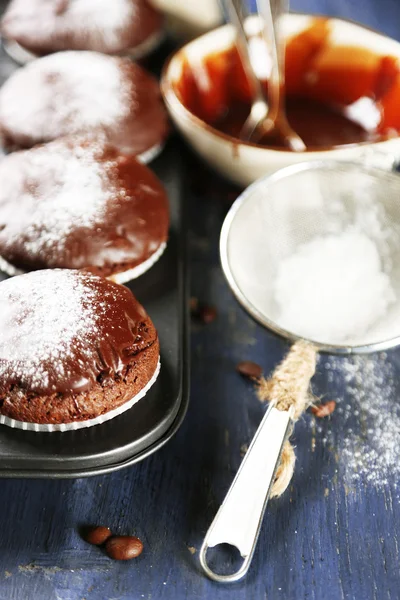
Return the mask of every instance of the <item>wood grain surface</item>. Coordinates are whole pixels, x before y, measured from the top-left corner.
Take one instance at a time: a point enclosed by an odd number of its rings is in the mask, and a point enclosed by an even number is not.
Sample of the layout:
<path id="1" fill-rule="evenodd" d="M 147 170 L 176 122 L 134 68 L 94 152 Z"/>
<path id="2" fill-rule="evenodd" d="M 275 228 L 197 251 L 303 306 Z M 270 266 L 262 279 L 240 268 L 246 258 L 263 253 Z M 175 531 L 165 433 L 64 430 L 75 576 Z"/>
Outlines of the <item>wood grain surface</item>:
<path id="1" fill-rule="evenodd" d="M 297 424 L 294 439 L 298 461 L 293 483 L 283 497 L 270 503 L 251 569 L 245 581 L 226 587 L 208 581 L 199 571 L 198 552 L 202 539 L 241 461 L 241 447 L 249 442 L 264 412 L 250 384 L 234 371 L 239 360 L 255 360 L 269 373 L 287 350 L 286 344 L 254 323 L 238 306 L 227 287 L 219 266 L 218 241 L 222 221 L 237 192 L 218 181 L 188 153 L 187 164 L 187 200 L 191 208 L 191 266 L 192 294 L 218 307 L 218 318 L 211 324 L 192 323 L 192 373 L 191 402 L 186 420 L 175 438 L 162 450 L 135 467 L 106 476 L 76 480 L 0 480 L 0 600 L 185 600 L 280 600 L 395 600 L 400 598 L 399 550 L 400 536 L 400 494 L 394 474 L 382 487 L 364 479 L 351 485 L 342 454 L 345 432 L 339 411 L 317 425 L 314 417 L 309 413 Z M 400 2 L 396 0 L 365 0 L 296 0 L 292 9 L 333 14 L 356 19 L 400 39 Z M 79 527 L 88 524 L 105 524 L 115 531 L 139 536 L 144 542 L 144 553 L 136 560 L 125 563 L 112 562 L 100 549 L 87 544 L 80 538 Z M 313 387 L 316 394 L 335 399 L 344 409 L 351 400 L 340 377 L 328 382 L 323 357 Z M 386 357 L 397 376 L 400 372 L 400 351 L 393 351 Z M 360 415 L 352 417 L 351 428 L 357 433 L 363 428 Z"/>

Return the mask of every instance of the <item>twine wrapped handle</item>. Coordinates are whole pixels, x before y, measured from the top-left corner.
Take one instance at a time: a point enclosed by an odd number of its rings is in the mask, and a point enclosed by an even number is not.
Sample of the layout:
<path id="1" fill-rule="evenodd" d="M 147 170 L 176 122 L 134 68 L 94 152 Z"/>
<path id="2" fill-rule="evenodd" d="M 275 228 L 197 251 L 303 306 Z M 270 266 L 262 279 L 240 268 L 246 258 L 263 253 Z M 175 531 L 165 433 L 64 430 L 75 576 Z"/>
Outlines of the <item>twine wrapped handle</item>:
<path id="1" fill-rule="evenodd" d="M 261 379 L 258 383 L 257 395 L 261 401 L 273 403 L 278 410 L 285 411 L 291 410 L 293 422 L 297 421 L 312 403 L 314 397 L 310 394 L 309 387 L 310 381 L 315 372 L 317 357 L 317 348 L 308 342 L 298 341 L 291 348 L 287 355 L 274 371 L 270 379 Z M 292 444 L 287 439 L 282 451 L 280 464 L 277 470 L 270 497 L 280 497 L 287 488 L 293 475 L 296 457 Z"/>

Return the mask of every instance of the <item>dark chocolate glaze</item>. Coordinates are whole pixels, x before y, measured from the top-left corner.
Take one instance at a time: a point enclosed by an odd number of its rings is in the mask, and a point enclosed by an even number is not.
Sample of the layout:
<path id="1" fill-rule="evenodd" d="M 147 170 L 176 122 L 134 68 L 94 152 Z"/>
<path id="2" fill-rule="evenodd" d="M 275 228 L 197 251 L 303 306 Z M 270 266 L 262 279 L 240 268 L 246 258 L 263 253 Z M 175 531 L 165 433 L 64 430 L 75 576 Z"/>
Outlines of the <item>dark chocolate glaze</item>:
<path id="1" fill-rule="evenodd" d="M 143 68 L 126 58 L 113 57 L 93 52 L 70 51 L 53 54 L 32 62 L 17 71 L 5 82 L 0 91 L 0 134 L 7 150 L 29 148 L 39 143 L 45 143 L 66 135 L 99 131 L 106 135 L 109 142 L 126 154 L 139 155 L 164 143 L 169 131 L 167 113 L 162 101 L 157 80 Z M 109 79 L 110 68 L 122 76 L 118 89 L 113 88 Z M 117 113 L 111 106 L 114 100 L 119 101 L 121 106 Z M 30 91 L 30 103 L 26 102 L 27 89 Z M 78 82 L 81 73 L 82 83 Z M 75 73 L 71 79 L 71 72 Z"/>
<path id="2" fill-rule="evenodd" d="M 94 18 L 88 21 L 71 15 L 69 8 L 72 0 L 55 0 L 51 3 L 47 0 L 12 0 L 9 5 L 1 22 L 1 32 L 7 39 L 18 42 L 22 46 L 37 55 L 41 55 L 64 50 L 92 50 L 109 54 L 120 54 L 135 48 L 162 29 L 163 21 L 161 14 L 145 0 L 125 0 L 124 5 L 128 11 L 128 17 L 123 20 L 122 24 L 115 29 L 110 29 L 110 23 L 106 22 L 103 28 L 99 26 Z M 85 0 L 75 0 L 75 4 L 85 4 Z M 111 4 L 116 0 L 108 0 Z M 99 10 L 104 10 L 100 5 Z"/>
<path id="3" fill-rule="evenodd" d="M 40 272 L 25 274 L 0 283 L 0 384 L 0 411 L 2 398 L 16 386 L 26 393 L 46 395 L 57 392 L 61 394 L 88 390 L 99 380 L 105 386 L 108 380 L 113 383 L 116 376 L 142 352 L 157 342 L 157 333 L 149 317 L 128 288 L 92 274 L 84 272 L 64 270 L 46 270 Z M 67 340 L 56 320 L 68 317 L 68 334 Z M 61 307 L 59 315 L 53 309 L 54 304 L 48 297 L 57 293 Z M 75 307 L 72 319 L 66 307 L 70 295 Z M 42 333 L 54 328 L 54 339 L 49 341 Z M 81 309 L 80 314 L 76 307 L 77 293 Z M 47 312 L 40 308 L 48 304 L 50 308 Z"/>
<path id="4" fill-rule="evenodd" d="M 99 138 L 83 138 L 69 137 L 26 151 L 17 152 L 6 156 L 0 164 L 0 256 L 17 268 L 26 271 L 55 267 L 66 268 L 88 268 L 107 276 L 138 266 L 152 256 L 167 239 L 169 223 L 168 202 L 164 188 L 152 171 L 132 157 L 123 155 Z M 89 195 L 87 186 L 91 180 L 93 170 L 101 173 L 103 201 L 88 222 L 84 207 Z M 69 156 L 76 157 L 83 166 L 85 175 L 80 174 L 78 187 L 73 188 L 73 208 L 63 198 L 74 172 L 63 166 L 69 164 Z"/>

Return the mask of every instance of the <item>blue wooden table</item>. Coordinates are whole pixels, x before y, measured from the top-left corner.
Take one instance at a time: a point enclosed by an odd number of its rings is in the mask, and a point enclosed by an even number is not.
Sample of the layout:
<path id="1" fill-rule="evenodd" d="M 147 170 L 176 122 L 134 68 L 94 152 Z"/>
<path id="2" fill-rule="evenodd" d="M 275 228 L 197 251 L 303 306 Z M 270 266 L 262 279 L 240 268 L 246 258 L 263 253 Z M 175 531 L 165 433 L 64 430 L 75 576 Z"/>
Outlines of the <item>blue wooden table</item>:
<path id="1" fill-rule="evenodd" d="M 382 409 L 383 419 L 390 416 L 393 436 L 400 418 L 396 402 L 399 395 L 400 351 L 354 363 L 326 357 L 320 361 L 314 385 L 314 393 L 338 400 L 338 408 L 330 418 L 321 421 L 308 414 L 296 425 L 295 440 L 298 463 L 291 487 L 282 498 L 271 502 L 250 573 L 243 582 L 225 588 L 206 579 L 199 571 L 198 551 L 204 535 L 240 463 L 242 447 L 249 442 L 264 412 L 250 385 L 235 373 L 235 363 L 245 359 L 256 360 L 269 373 L 287 350 L 285 343 L 256 325 L 236 304 L 224 281 L 219 265 L 218 242 L 220 226 L 233 197 L 190 157 L 193 180 L 188 197 L 192 215 L 191 252 L 192 294 L 217 306 L 218 318 L 209 325 L 192 324 L 192 381 L 191 402 L 186 421 L 174 439 L 158 453 L 137 466 L 106 476 L 77 480 L 0 480 L 0 600 L 97 600 L 182 599 L 293 600 L 308 598 L 318 600 L 394 600 L 400 598 L 399 550 L 400 538 L 400 492 L 396 448 L 386 456 L 384 442 L 396 446 L 396 441 L 387 437 L 380 421 L 380 441 L 366 422 Z M 400 0 L 360 1 L 350 0 L 298 0 L 292 4 L 295 10 L 334 14 L 358 20 L 400 39 Z M 122 533 L 136 533 L 144 542 L 145 550 L 139 559 L 126 563 L 111 562 L 101 551 L 82 542 L 78 528 L 85 523 L 103 523 Z M 361 395 L 364 384 L 379 403 L 364 414 Z M 380 391 L 384 386 L 383 407 L 379 406 Z"/>

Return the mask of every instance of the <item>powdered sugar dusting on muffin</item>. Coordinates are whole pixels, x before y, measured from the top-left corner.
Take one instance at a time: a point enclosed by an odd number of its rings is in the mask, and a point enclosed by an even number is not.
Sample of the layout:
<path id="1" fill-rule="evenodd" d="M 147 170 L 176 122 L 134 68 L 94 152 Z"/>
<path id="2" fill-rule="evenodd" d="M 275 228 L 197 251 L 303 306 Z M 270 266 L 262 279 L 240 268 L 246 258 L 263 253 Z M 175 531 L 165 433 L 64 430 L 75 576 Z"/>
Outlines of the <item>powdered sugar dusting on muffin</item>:
<path id="1" fill-rule="evenodd" d="M 106 44 L 107 48 L 111 48 L 118 45 L 120 36 L 125 23 L 129 20 L 134 19 L 136 6 L 132 0 L 69 0 L 67 7 L 62 17 L 69 29 L 73 31 L 77 28 L 91 32 L 91 36 L 97 35 L 101 36 L 102 42 Z"/>
<path id="2" fill-rule="evenodd" d="M 62 52 L 39 59 L 19 70 L 4 84 L 0 96 L 0 118 L 16 136 L 30 136 L 35 139 L 44 141 L 72 133 L 99 128 L 108 128 L 118 124 L 129 112 L 129 97 L 132 90 L 122 71 L 122 59 L 107 56 L 93 52 Z"/>
<path id="3" fill-rule="evenodd" d="M 2 333 L 0 337 L 0 378 L 17 376 L 16 384 L 31 389 L 48 387 L 50 375 L 68 380 L 68 375 L 65 371 L 66 360 L 71 353 L 84 354 L 97 334 L 97 324 L 101 314 L 97 303 L 95 312 L 93 308 L 96 294 L 90 286 L 90 280 L 96 278 L 92 275 L 66 270 L 47 270 L 20 276 L 0 283 L 0 326 Z M 52 375 L 47 368 L 50 361 Z M 79 388 L 79 382 L 74 383 Z"/>
<path id="4" fill-rule="evenodd" d="M 0 204 L 5 225 L 3 232 L 5 248 L 12 246 L 16 240 L 23 239 L 25 249 L 34 256 L 40 254 L 41 250 L 53 249 L 55 263 L 59 253 L 64 248 L 70 234 L 80 228 L 93 228 L 94 224 L 104 218 L 109 200 L 123 194 L 126 201 L 126 191 L 117 187 L 117 178 L 113 179 L 113 170 L 117 167 L 114 160 L 100 161 L 102 145 L 94 140 L 90 144 L 69 146 L 61 141 L 29 151 L 10 155 L 0 167 L 0 178 L 2 185 L 0 192 Z M 19 204 L 28 208 L 29 222 L 22 230 L 20 217 L 15 207 Z M 9 199 L 15 199 L 15 203 Z"/>
<path id="5" fill-rule="evenodd" d="M 138 4 L 136 0 L 13 0 L 6 11 L 3 26 L 6 33 L 13 38 L 25 37 L 29 40 L 36 39 L 43 39 L 48 42 L 51 38 L 70 36 L 72 44 L 71 48 L 79 47 L 112 53 L 117 53 L 121 45 L 121 38 L 125 29 L 138 20 Z M 55 40 L 57 49 L 60 40 Z"/>

